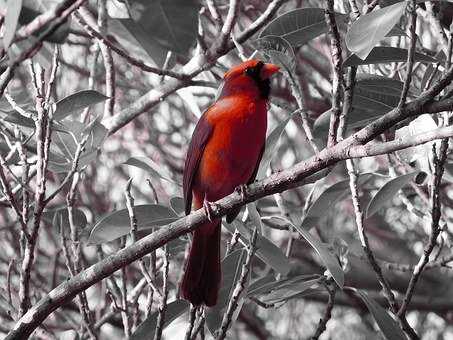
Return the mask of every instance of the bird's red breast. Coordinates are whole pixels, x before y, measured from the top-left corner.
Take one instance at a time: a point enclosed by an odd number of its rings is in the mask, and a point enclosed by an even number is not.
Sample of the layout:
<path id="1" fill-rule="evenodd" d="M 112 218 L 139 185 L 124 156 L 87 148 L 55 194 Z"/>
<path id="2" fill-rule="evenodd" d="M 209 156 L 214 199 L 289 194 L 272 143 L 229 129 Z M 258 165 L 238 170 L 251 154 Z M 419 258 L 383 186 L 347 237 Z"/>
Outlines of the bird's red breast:
<path id="1" fill-rule="evenodd" d="M 206 112 L 205 118 L 212 127 L 211 137 L 205 147 L 193 185 L 193 192 L 196 198 L 196 207 L 201 207 L 205 194 L 208 201 L 215 201 L 231 193 L 238 185 L 248 183 L 258 162 L 261 150 L 264 146 L 267 126 L 267 112 L 265 100 L 251 101 L 247 95 L 223 98 Z"/>

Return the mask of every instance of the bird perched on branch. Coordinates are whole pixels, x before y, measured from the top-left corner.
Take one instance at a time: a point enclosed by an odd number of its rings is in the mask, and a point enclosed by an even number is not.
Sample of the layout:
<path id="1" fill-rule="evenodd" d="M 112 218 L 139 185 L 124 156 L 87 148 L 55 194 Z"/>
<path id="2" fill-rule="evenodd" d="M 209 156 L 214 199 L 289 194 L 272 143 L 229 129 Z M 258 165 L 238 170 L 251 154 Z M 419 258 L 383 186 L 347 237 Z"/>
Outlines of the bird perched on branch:
<path id="1" fill-rule="evenodd" d="M 204 113 L 198 122 L 193 133 L 186 159 L 183 180 L 183 185 L 186 215 L 190 213 L 193 204 L 194 209 L 205 208 L 209 217 L 209 202 L 214 202 L 232 193 L 237 187 L 254 182 L 264 149 L 267 125 L 267 105 L 270 92 L 270 76 L 279 71 L 278 66 L 257 60 L 249 60 L 230 69 L 224 76 L 217 99 Z M 210 306 L 216 305 L 221 279 L 220 250 L 221 218 L 210 219 L 210 221 L 194 230 L 190 251 L 181 285 L 181 296 L 196 306 L 203 304 Z M 239 214 L 239 209 L 227 215 L 226 219 L 229 224 Z"/>

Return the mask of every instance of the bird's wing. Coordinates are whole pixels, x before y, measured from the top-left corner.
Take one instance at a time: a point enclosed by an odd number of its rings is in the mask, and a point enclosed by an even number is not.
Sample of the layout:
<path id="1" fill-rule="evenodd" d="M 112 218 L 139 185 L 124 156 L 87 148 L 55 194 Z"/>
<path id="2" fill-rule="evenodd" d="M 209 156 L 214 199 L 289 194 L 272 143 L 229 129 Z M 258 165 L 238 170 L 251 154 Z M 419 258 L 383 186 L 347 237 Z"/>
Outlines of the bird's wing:
<path id="1" fill-rule="evenodd" d="M 265 144 L 264 143 L 260 151 L 255 168 L 250 178 L 247 183 L 248 184 L 249 184 L 253 183 L 255 179 L 258 172 L 261 160 L 264 153 L 265 148 Z M 240 211 L 242 207 L 239 207 L 230 213 L 226 215 L 226 223 L 230 223 L 236 218 Z"/>
<path id="2" fill-rule="evenodd" d="M 206 111 L 199 120 L 194 130 L 187 154 L 185 164 L 183 179 L 183 190 L 185 206 L 185 211 L 186 215 L 190 214 L 192 202 L 192 188 L 194 177 L 196 173 L 206 145 L 213 130 L 212 126 L 206 119 Z"/>
<path id="3" fill-rule="evenodd" d="M 260 151 L 259 158 L 258 156 L 257 162 L 255 166 L 255 168 L 247 184 L 250 184 L 254 182 L 258 172 L 261 160 L 265 150 L 265 143 L 264 143 Z"/>

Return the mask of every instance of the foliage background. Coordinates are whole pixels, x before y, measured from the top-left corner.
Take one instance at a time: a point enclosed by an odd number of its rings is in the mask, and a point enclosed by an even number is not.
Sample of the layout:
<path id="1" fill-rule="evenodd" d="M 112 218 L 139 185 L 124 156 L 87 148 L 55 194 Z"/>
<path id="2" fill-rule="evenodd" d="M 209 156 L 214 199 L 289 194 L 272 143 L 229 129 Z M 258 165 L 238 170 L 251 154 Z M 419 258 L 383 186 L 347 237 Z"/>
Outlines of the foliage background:
<path id="1" fill-rule="evenodd" d="M 451 69 L 451 4 L 445 1 L 420 2 L 414 12 L 414 1 L 290 1 L 100 0 L 96 1 L 0 0 L 3 42 L 1 66 L 0 131 L 1 176 L 0 331 L 6 336 L 16 324 L 35 314 L 34 306 L 52 290 L 85 269 L 183 216 L 181 183 L 185 154 L 196 120 L 213 100 L 224 71 L 251 55 L 280 64 L 283 72 L 272 81 L 267 150 L 257 179 L 298 164 L 337 140 L 328 133 L 348 136 L 408 101 L 424 98 L 426 91 Z M 452 336 L 451 207 L 452 164 L 448 154 L 448 141 L 444 139 L 443 150 L 439 141 L 399 151 L 391 149 L 380 155 L 339 162 L 320 174 L 316 182 L 267 196 L 247 205 L 247 212 L 223 230 L 226 257 L 223 268 L 225 285 L 219 308 L 195 315 L 193 338 L 208 338 L 222 327 L 222 317 L 233 321 L 227 333 L 230 339 L 341 339 L 404 339 L 401 326 L 411 338 L 446 339 Z M 183 339 L 189 328 L 190 308 L 177 298 L 177 284 L 182 271 L 188 236 L 183 235 L 132 264 L 126 259 L 122 269 L 95 284 L 71 302 L 62 304 L 32 333 L 35 339 L 127 338 L 138 339 L 158 338 Z M 401 137 L 421 145 L 420 133 L 434 131 L 426 141 L 452 136 L 439 135 L 440 127 L 448 125 L 450 103 L 441 109 L 394 123 L 367 145 L 373 146 Z M 396 314 L 380 284 L 384 277 L 400 305 L 405 295 L 411 300 L 406 311 Z M 346 131 L 332 129 L 332 122 L 341 110 L 348 114 Z M 354 78 L 352 69 L 357 73 L 350 110 L 344 110 L 349 86 L 341 86 Z M 448 104 L 451 88 L 446 83 L 431 99 Z M 241 296 L 234 298 L 233 289 L 242 276 L 247 280 Z M 414 268 L 426 254 L 429 262 L 420 278 Z M 236 314 L 226 312 L 227 302 L 235 299 L 240 304 Z M 358 190 L 361 209 L 354 209 L 351 191 Z M 252 228 L 259 229 L 257 245 L 249 246 Z M 256 253 L 249 266 L 244 264 L 253 249 Z M 404 324 L 406 317 L 416 336 Z M 415 290 L 407 289 L 416 277 Z M 359 234 L 369 239 L 364 246 Z M 370 266 L 370 255 L 378 261 Z M 251 274 L 241 274 L 247 266 Z"/>

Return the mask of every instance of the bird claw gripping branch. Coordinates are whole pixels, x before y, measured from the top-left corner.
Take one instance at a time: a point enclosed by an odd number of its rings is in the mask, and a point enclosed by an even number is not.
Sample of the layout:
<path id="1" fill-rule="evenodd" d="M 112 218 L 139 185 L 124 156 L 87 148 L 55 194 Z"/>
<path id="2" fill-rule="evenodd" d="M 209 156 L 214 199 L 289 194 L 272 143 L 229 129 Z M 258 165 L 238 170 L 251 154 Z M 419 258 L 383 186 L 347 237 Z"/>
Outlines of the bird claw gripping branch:
<path id="1" fill-rule="evenodd" d="M 209 202 L 206 198 L 203 201 L 203 207 L 207 216 L 209 221 L 212 222 L 214 221 L 213 215 L 218 209 L 218 208 L 217 204 L 213 202 Z"/>
<path id="2" fill-rule="evenodd" d="M 247 185 L 243 184 L 239 184 L 235 189 L 235 193 L 236 192 L 241 196 L 241 200 L 244 201 L 246 199 L 247 195 L 247 189 L 248 189 Z"/>

